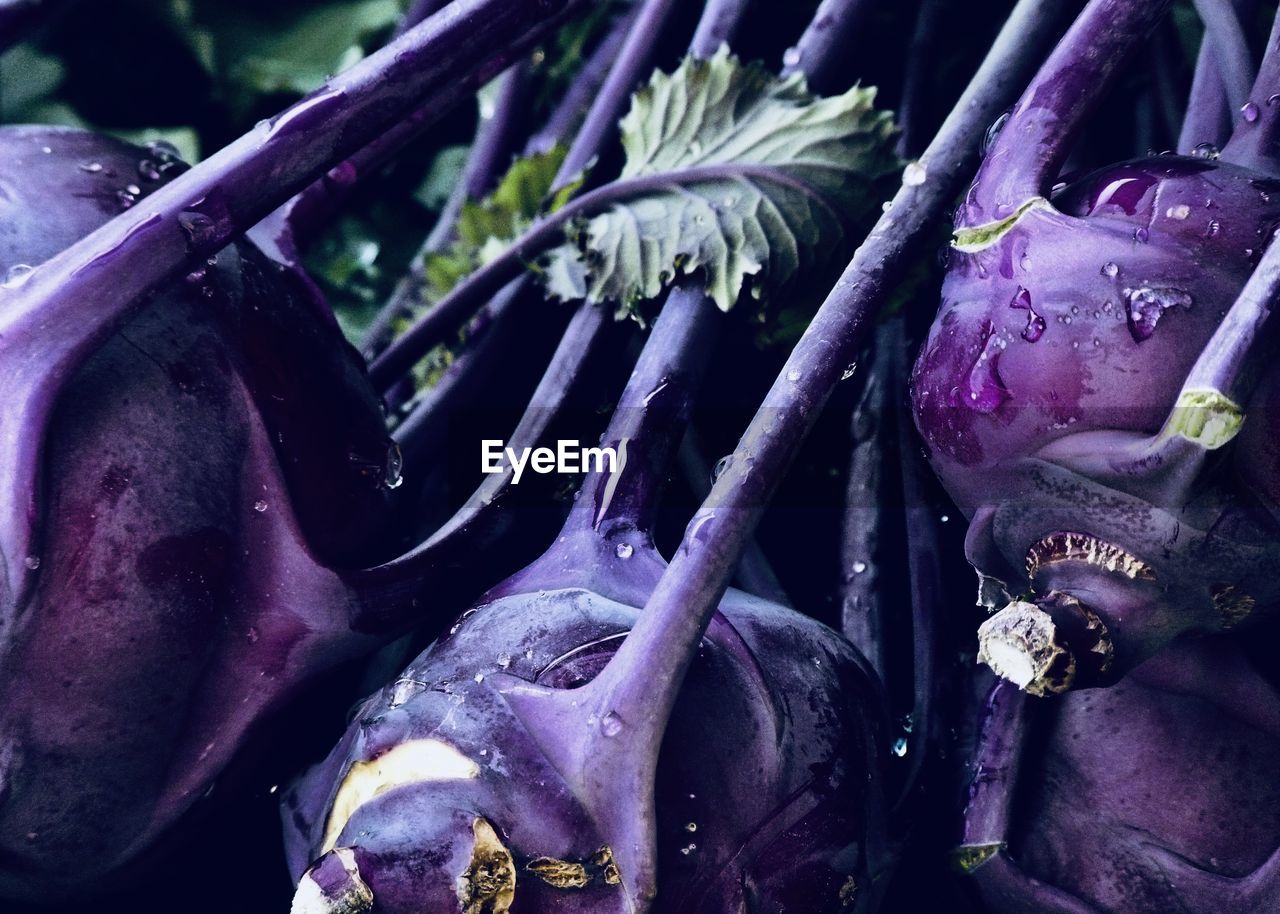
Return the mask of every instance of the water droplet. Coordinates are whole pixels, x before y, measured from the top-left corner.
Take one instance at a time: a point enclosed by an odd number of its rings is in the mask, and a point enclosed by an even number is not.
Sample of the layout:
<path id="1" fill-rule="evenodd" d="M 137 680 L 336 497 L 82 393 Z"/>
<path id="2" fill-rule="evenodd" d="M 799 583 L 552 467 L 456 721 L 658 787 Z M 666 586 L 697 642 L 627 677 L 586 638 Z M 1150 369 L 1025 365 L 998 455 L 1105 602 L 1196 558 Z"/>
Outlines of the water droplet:
<path id="1" fill-rule="evenodd" d="M 419 680 L 408 678 L 401 678 L 394 683 L 389 702 L 389 707 L 393 709 L 402 706 L 414 697 L 427 689 L 427 684 Z"/>
<path id="2" fill-rule="evenodd" d="M 608 737 L 614 737 L 621 733 L 623 729 L 623 723 L 619 715 L 615 711 L 610 711 L 600 720 L 601 731 Z"/>
<path id="3" fill-rule="evenodd" d="M 1271 94 L 1266 100 L 1267 106 L 1274 106 L 1280 99 L 1280 94 Z"/>
<path id="4" fill-rule="evenodd" d="M 926 181 L 928 176 L 925 166 L 918 162 L 909 162 L 903 170 L 902 183 L 906 186 L 913 187 L 923 185 Z"/>
<path id="5" fill-rule="evenodd" d="M 796 67 L 801 63 L 802 55 L 800 48 L 793 46 L 786 49 L 783 55 L 783 63 L 785 67 L 792 68 Z"/>
<path id="6" fill-rule="evenodd" d="M 1010 304 L 1011 309 L 1027 311 L 1027 322 L 1021 333 L 1022 338 L 1028 342 L 1035 343 L 1043 336 L 1047 326 L 1045 318 L 1034 310 L 1030 292 L 1020 285 Z"/>
<path id="7" fill-rule="evenodd" d="M 34 272 L 35 268 L 33 266 L 23 263 L 12 265 L 7 271 L 3 286 L 7 288 L 15 288 L 20 286 L 27 281 Z"/>
<path id="8" fill-rule="evenodd" d="M 794 383 L 799 381 L 801 377 L 801 372 L 797 370 L 792 370 L 788 372 L 787 377 L 787 381 Z"/>
<path id="9" fill-rule="evenodd" d="M 967 380 L 966 404 L 977 412 L 992 413 L 1011 396 L 999 376 L 998 363 L 1001 352 L 998 346 L 994 344 L 995 336 L 994 325 L 988 320 L 984 320 L 981 329 L 981 337 L 978 352 L 970 368 Z"/>
<path id="10" fill-rule="evenodd" d="M 384 462 L 381 475 L 380 484 L 381 488 L 388 490 L 398 489 L 403 483 L 403 458 L 401 450 L 397 442 L 389 439 L 387 443 Z"/>
<path id="11" fill-rule="evenodd" d="M 711 475 L 711 483 L 716 483 L 719 479 L 729 468 L 733 462 L 733 455 L 729 454 L 719 459 L 713 468 Z"/>
<path id="12" fill-rule="evenodd" d="M 116 197 L 118 202 L 122 209 L 128 209 L 137 203 L 137 197 L 127 189 L 123 189 L 116 192 Z"/>
<path id="13" fill-rule="evenodd" d="M 254 512 L 263 513 L 268 510 L 268 503 L 264 500 L 256 500 L 253 506 Z"/>
<path id="14" fill-rule="evenodd" d="M 1206 142 L 1198 144 L 1194 147 L 1191 153 L 1192 157 L 1215 160 L 1219 158 L 1221 153 L 1220 148 L 1215 144 Z"/>
<path id="15" fill-rule="evenodd" d="M 1213 237 L 1217 235 L 1221 228 L 1221 224 L 1219 220 L 1215 219 L 1210 219 L 1206 227 L 1206 237 Z"/>
<path id="16" fill-rule="evenodd" d="M 511 655 L 507 652 L 503 652 L 498 655 L 496 662 L 497 666 L 501 669 L 507 669 L 511 666 L 513 659 Z"/>
<path id="17" fill-rule="evenodd" d="M 525 658 L 531 660 L 532 660 L 534 656 L 534 652 L 532 648 L 525 650 Z"/>
<path id="18" fill-rule="evenodd" d="M 1143 342 L 1151 337 L 1158 323 L 1166 312 L 1172 308 L 1190 309 L 1193 302 L 1192 297 L 1182 289 L 1144 287 L 1125 290 L 1127 302 L 1127 316 L 1130 333 L 1136 342 Z"/>
<path id="19" fill-rule="evenodd" d="M 1258 106 L 1251 101 L 1245 103 L 1240 110 L 1240 112 L 1245 122 L 1249 123 L 1253 123 L 1258 120 L 1260 113 Z"/>
<path id="20" fill-rule="evenodd" d="M 940 523 L 948 523 L 950 520 L 950 516 L 945 514 L 940 516 Z"/>
<path id="21" fill-rule="evenodd" d="M 615 551 L 616 556 L 621 559 L 628 559 L 633 555 L 634 549 L 632 545 L 627 543 L 621 543 L 616 546 Z"/>
<path id="22" fill-rule="evenodd" d="M 473 676 L 474 681 L 478 684 L 483 682 L 485 677 L 483 673 L 478 673 Z"/>
<path id="23" fill-rule="evenodd" d="M 104 169 L 103 164 L 96 162 L 80 163 L 80 169 L 86 173 L 95 174 L 101 173 Z"/>
<path id="24" fill-rule="evenodd" d="M 842 371 L 841 380 L 848 380 L 855 374 L 857 366 L 857 362 L 852 362 Z"/>
<path id="25" fill-rule="evenodd" d="M 691 833 L 695 833 L 698 827 L 695 822 L 688 822 L 684 827 L 685 831 Z"/>
<path id="26" fill-rule="evenodd" d="M 883 202 L 881 208 L 883 213 L 888 213 L 892 208 L 892 200 Z"/>
<path id="27" fill-rule="evenodd" d="M 46 155 L 51 155 L 53 151 L 51 147 L 45 145 L 42 149 L 42 153 Z"/>
<path id="28" fill-rule="evenodd" d="M 697 847 L 696 843 L 691 843 L 681 849 L 681 853 L 687 856 L 694 852 Z"/>
<path id="29" fill-rule="evenodd" d="M 247 629 L 246 636 L 246 640 L 250 643 L 257 643 L 260 637 L 260 631 L 255 627 L 251 626 Z"/>
<path id="30" fill-rule="evenodd" d="M 868 567 L 867 563 L 860 561 L 856 561 L 851 565 L 852 569 L 855 574 L 861 574 L 865 572 Z"/>
<path id="31" fill-rule="evenodd" d="M 38 556 L 30 555 L 25 558 L 24 565 L 30 570 L 38 570 L 41 564 L 41 560 Z"/>
<path id="32" fill-rule="evenodd" d="M 1145 244 L 1149 239 L 1149 230 L 1145 227 L 1137 227 L 1133 233 L 1134 242 Z"/>
<path id="33" fill-rule="evenodd" d="M 1003 129 L 1011 114 L 1011 109 L 1001 114 L 988 128 L 984 135 L 981 145 L 980 154 L 985 157 Z"/>
<path id="34" fill-rule="evenodd" d="M 160 180 L 162 175 L 159 164 L 150 159 L 142 159 L 138 165 L 138 174 L 144 180 L 153 182 Z"/>
<path id="35" fill-rule="evenodd" d="M 1166 214 L 1169 218 L 1180 221 L 1189 217 L 1190 213 L 1190 207 L 1185 204 L 1178 204 L 1167 209 Z"/>
<path id="36" fill-rule="evenodd" d="M 904 738 L 899 738 L 894 743 L 891 750 L 894 756 L 900 758 L 905 757 L 908 749 L 907 740 Z"/>

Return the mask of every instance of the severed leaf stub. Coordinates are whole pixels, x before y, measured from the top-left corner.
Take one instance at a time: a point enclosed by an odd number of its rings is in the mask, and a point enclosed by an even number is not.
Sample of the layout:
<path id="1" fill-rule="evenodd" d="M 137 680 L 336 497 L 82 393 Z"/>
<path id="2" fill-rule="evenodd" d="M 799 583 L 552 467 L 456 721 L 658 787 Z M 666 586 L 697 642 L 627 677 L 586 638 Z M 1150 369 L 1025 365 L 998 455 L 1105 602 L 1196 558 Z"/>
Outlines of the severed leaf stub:
<path id="1" fill-rule="evenodd" d="M 658 72 L 636 96 L 621 125 L 626 161 L 618 184 L 635 183 L 641 192 L 569 227 L 569 241 L 551 251 L 544 261 L 544 278 L 549 294 L 562 299 L 614 304 L 625 315 L 639 302 L 654 298 L 680 274 L 702 273 L 707 294 L 725 311 L 732 309 L 744 288 L 759 296 L 765 280 L 776 286 L 825 261 L 838 250 L 850 224 L 869 214 L 876 200 L 875 186 L 900 166 L 890 142 L 894 129 L 891 114 L 874 109 L 875 88 L 856 87 L 830 99 L 811 95 L 801 75 L 778 77 L 757 63 L 743 63 L 723 48 L 709 60 L 689 56 L 672 74 Z"/>

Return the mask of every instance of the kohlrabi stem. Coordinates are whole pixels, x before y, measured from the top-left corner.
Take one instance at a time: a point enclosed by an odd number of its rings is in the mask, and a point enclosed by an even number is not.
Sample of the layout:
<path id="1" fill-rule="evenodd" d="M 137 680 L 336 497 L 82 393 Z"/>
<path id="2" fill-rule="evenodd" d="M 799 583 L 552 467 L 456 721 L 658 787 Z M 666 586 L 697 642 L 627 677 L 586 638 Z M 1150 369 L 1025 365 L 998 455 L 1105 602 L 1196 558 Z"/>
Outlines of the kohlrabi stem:
<path id="1" fill-rule="evenodd" d="M 881 561 L 893 497 L 886 495 L 892 481 L 892 473 L 887 473 L 893 416 L 890 408 L 893 386 L 889 331 L 886 324 L 877 331 L 868 368 L 863 371 L 863 389 L 853 411 L 850 429 L 852 444 L 845 498 L 842 543 L 841 631 L 859 651 L 884 683 L 887 679 L 885 640 L 886 617 L 890 601 L 885 592 L 886 581 L 881 573 Z"/>
<path id="2" fill-rule="evenodd" d="M 460 98 L 459 81 L 489 77 L 507 67 L 579 0 L 455 0 L 448 8 L 338 76 L 278 116 L 261 125 L 32 271 L 21 285 L 5 289 L 0 314 L 0 341 L 15 391 L 28 391 L 11 399 L 0 415 L 0 463 L 10 475 L 0 499 L 0 526 L 12 533 L 18 554 L 3 556 L 10 593 L 23 593 L 35 574 L 29 554 L 38 516 L 38 465 L 45 424 L 64 382 L 86 356 L 145 303 L 145 292 L 208 258 L 326 170 L 371 141 L 415 109 Z"/>
<path id="3" fill-rule="evenodd" d="M 481 305 L 504 286 L 522 275 L 530 262 L 564 240 L 565 228 L 575 220 L 597 215 L 617 203 L 702 181 L 731 180 L 741 178 L 782 185 L 795 192 L 810 197 L 816 205 L 830 208 L 820 193 L 803 182 L 772 166 L 727 163 L 695 166 L 682 170 L 619 179 L 573 199 L 561 209 L 540 219 L 516 240 L 498 257 L 481 267 L 455 287 L 371 363 L 370 376 L 376 388 L 386 390 L 432 348 L 445 340 Z"/>
<path id="4" fill-rule="evenodd" d="M 937 673 L 940 660 L 940 628 L 946 615 L 940 564 L 939 521 L 926 494 L 926 481 L 931 475 L 905 394 L 909 384 L 908 348 L 903 317 L 896 316 L 888 322 L 887 336 L 891 346 L 898 452 L 900 461 L 908 578 L 905 588 L 909 594 L 913 653 L 913 706 L 911 726 L 907 738 L 907 773 L 903 781 L 900 805 L 913 789 L 936 742 Z"/>
<path id="5" fill-rule="evenodd" d="M 1193 0 L 1193 4 L 1205 28 L 1204 43 L 1211 48 L 1210 55 L 1214 58 L 1221 83 L 1228 104 L 1232 110 L 1239 110 L 1245 104 L 1254 80 L 1255 72 L 1246 37 L 1232 0 Z"/>
<path id="6" fill-rule="evenodd" d="M 784 74 L 803 72 L 811 90 L 820 95 L 830 95 L 844 87 L 832 85 L 836 72 L 847 59 L 846 52 L 863 21 L 878 4 L 874 0 L 822 0 L 815 15 L 797 42 L 784 56 Z"/>
<path id="7" fill-rule="evenodd" d="M 488 191 L 513 150 L 515 132 L 527 100 L 529 84 L 529 70 L 527 62 L 515 65 L 499 78 L 500 83 L 492 112 L 481 112 L 474 139 L 468 153 L 462 176 L 449 195 L 432 229 L 413 258 L 408 273 L 397 284 L 388 300 L 379 310 L 366 332 L 360 347 L 366 357 L 371 357 L 389 341 L 395 321 L 410 311 L 414 302 L 419 299 L 424 278 L 423 263 L 427 256 L 443 250 L 453 238 L 458 217 L 467 198 L 478 199 Z"/>
<path id="8" fill-rule="evenodd" d="M 1059 3 L 1054 0 L 1020 0 L 969 88 L 920 160 L 927 179 L 904 184 L 801 339 L 732 458 L 688 528 L 685 537 L 630 634 L 600 674 L 590 684 L 574 690 L 553 690 L 512 681 L 505 692 L 509 703 L 583 800 L 603 832 L 611 835 L 629 907 L 638 914 L 648 910 L 656 888 L 656 854 L 652 797 L 658 750 L 679 690 L 744 546 L 825 400 L 855 355 L 876 310 L 951 201 L 989 123 L 1009 104 L 1052 36 Z M 636 798 L 647 805 L 643 815 L 635 816 Z"/>
<path id="9" fill-rule="evenodd" d="M 896 115 L 900 129 L 898 148 L 899 155 L 904 158 L 911 158 L 920 152 L 928 138 L 924 131 L 924 117 L 921 109 L 927 104 L 926 100 L 936 95 L 936 49 L 947 0 L 922 0 L 907 55 L 902 96 Z"/>
<path id="10" fill-rule="evenodd" d="M 691 46 L 693 52 L 702 56 L 709 56 L 724 43 L 732 46 L 734 37 L 745 16 L 746 10 L 754 0 L 722 0 L 709 3 L 697 27 Z"/>
<path id="11" fill-rule="evenodd" d="M 1206 34 L 1199 50 L 1177 147 L 1179 152 L 1189 154 L 1204 143 L 1220 148 L 1227 142 L 1235 115 L 1248 92 L 1247 86 L 1239 101 L 1234 104 L 1229 100 L 1218 45 Z M 1231 0 L 1235 20 L 1242 21 L 1251 18 L 1256 8 L 1256 0 Z"/>
<path id="12" fill-rule="evenodd" d="M 1224 160 L 1273 175 L 1280 175 L 1280 12 L 1278 12 L 1267 41 L 1266 49 L 1252 90 L 1246 102 L 1236 113 L 1233 132 L 1221 155 Z"/>
<path id="13" fill-rule="evenodd" d="M 1108 90 L 1114 76 L 1130 53 L 1141 45 L 1167 11 L 1172 0 L 1091 0 L 1024 92 L 989 150 L 961 212 L 957 227 L 973 227 L 1003 220 L 1017 213 L 1027 202 L 1047 195 L 1084 120 Z"/>
<path id="14" fill-rule="evenodd" d="M 599 44 L 587 59 L 544 125 L 531 136 L 525 148 L 525 155 L 548 152 L 554 145 L 574 135 L 584 122 L 585 115 L 591 110 L 594 100 L 598 97 L 607 75 L 621 56 L 624 47 L 634 28 L 634 23 L 642 7 L 637 5 L 630 8 L 617 18 Z"/>
<path id="15" fill-rule="evenodd" d="M 790 605 L 791 601 L 758 542 L 754 539 L 746 547 L 733 579 L 734 586 L 749 593 L 782 605 Z M 678 450 L 678 460 L 687 484 L 692 491 L 695 498 L 702 499 L 709 492 L 714 468 L 706 458 L 696 428 L 690 426 Z"/>
<path id="16" fill-rule="evenodd" d="M 598 530 L 602 535 L 619 526 L 648 533 L 655 517 L 666 476 L 687 423 L 692 402 L 708 365 L 708 350 L 724 317 L 696 282 L 685 282 L 674 287 L 669 293 L 602 438 L 602 443 L 617 450 L 618 464 L 614 472 L 595 470 L 587 475 L 565 529 Z"/>
<path id="17" fill-rule="evenodd" d="M 964 872 L 972 872 L 1005 847 L 1009 837 L 1014 791 L 1017 783 L 1026 727 L 1027 696 L 1011 683 L 1000 680 L 988 694 L 982 713 L 975 754 L 971 762 L 972 774 L 963 823 L 962 839 L 957 851 L 957 863 Z"/>

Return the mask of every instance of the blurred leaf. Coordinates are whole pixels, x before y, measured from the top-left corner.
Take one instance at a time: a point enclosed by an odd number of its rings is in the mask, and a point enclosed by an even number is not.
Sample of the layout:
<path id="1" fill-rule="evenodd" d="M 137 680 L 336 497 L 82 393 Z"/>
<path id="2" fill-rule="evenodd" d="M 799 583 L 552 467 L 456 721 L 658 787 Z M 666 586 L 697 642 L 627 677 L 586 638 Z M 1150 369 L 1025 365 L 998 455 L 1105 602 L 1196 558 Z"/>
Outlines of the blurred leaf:
<path id="1" fill-rule="evenodd" d="M 113 130 L 112 134 L 124 140 L 140 146 L 152 141 L 166 142 L 175 148 L 182 159 L 187 163 L 193 165 L 201 160 L 201 151 L 199 135 L 194 128 L 176 127 L 174 128 L 148 128 L 132 130 Z"/>
<path id="2" fill-rule="evenodd" d="M 463 205 L 456 228 L 456 240 L 443 252 L 428 255 L 423 264 L 427 302 L 437 301 L 446 294 L 463 278 L 498 255 L 542 213 L 552 211 L 562 205 L 581 184 L 581 178 L 552 196 L 553 182 L 566 156 L 566 148 L 557 145 L 546 152 L 516 159 L 492 193 L 481 201 L 468 201 Z"/>
<path id="3" fill-rule="evenodd" d="M 437 212 L 441 210 L 452 193 L 455 186 L 462 180 L 469 153 L 469 147 L 462 145 L 450 145 L 438 151 L 425 178 L 415 193 L 415 198 L 429 210 Z"/>

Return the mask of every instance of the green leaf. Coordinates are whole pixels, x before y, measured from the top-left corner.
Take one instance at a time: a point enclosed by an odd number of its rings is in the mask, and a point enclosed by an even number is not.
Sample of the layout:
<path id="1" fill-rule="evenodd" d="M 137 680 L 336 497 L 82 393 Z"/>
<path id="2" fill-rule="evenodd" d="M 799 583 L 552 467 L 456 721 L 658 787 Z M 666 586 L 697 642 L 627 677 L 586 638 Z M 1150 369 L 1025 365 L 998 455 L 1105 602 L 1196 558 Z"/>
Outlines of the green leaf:
<path id="1" fill-rule="evenodd" d="M 867 216 L 879 202 L 876 186 L 900 166 L 890 142 L 894 132 L 891 114 L 873 109 L 875 89 L 857 87 L 832 99 L 812 96 L 801 76 L 778 78 L 757 64 L 744 64 L 723 49 L 709 60 L 687 58 L 673 74 L 657 73 L 636 96 L 621 125 L 626 162 L 618 183 L 634 181 L 650 190 L 573 226 L 570 241 L 549 254 L 543 276 L 550 294 L 563 299 L 615 304 L 621 313 L 631 313 L 638 302 L 655 298 L 676 275 L 702 273 L 707 293 L 727 312 L 746 286 L 759 297 L 766 281 L 775 287 L 826 261 L 841 248 L 848 227 Z"/>
<path id="2" fill-rule="evenodd" d="M 552 194 L 555 179 L 568 151 L 558 144 L 546 152 L 516 159 L 492 193 L 481 201 L 466 201 L 459 216 L 454 243 L 444 252 L 428 255 L 423 265 L 427 300 L 432 303 L 444 296 L 464 277 L 501 254 L 538 216 L 559 209 L 581 185 L 581 177 Z"/>
<path id="3" fill-rule="evenodd" d="M 426 209 L 436 212 L 441 210 L 450 196 L 455 185 L 464 179 L 464 172 L 468 156 L 468 147 L 464 145 L 450 145 L 439 150 L 434 157 L 428 173 L 415 193 L 415 197 Z"/>

